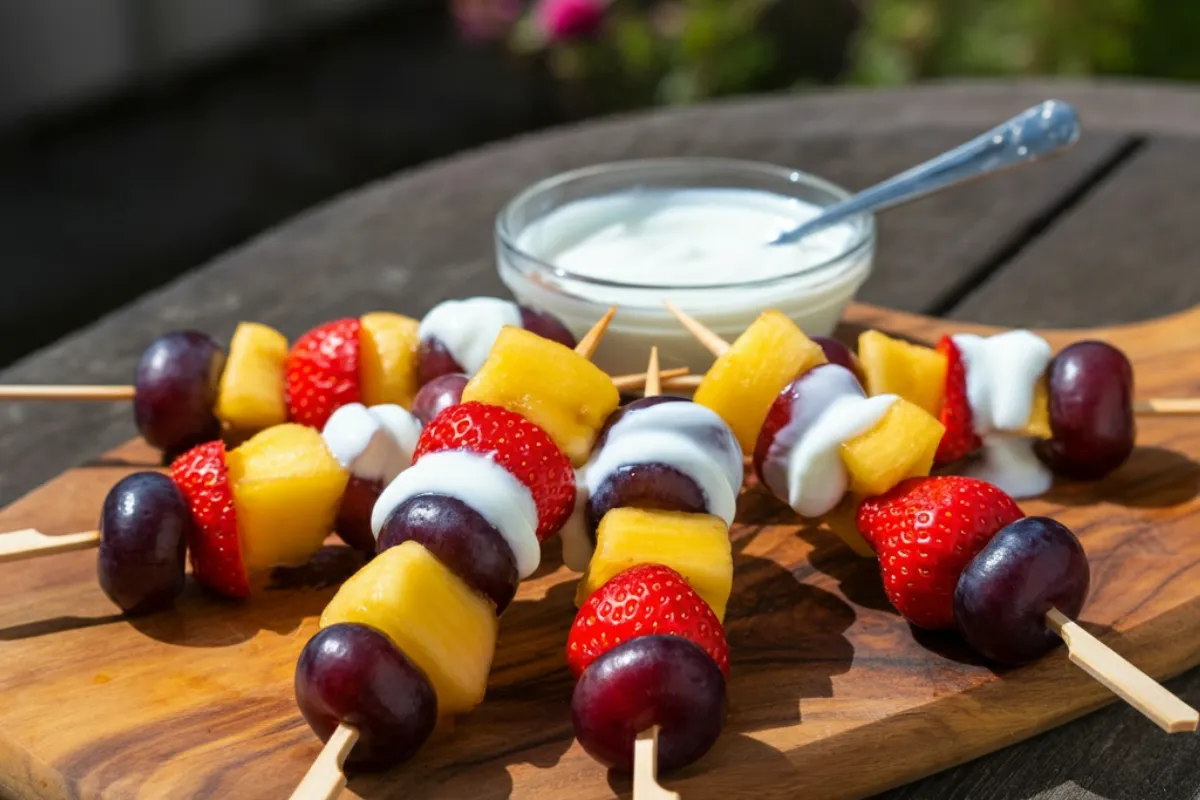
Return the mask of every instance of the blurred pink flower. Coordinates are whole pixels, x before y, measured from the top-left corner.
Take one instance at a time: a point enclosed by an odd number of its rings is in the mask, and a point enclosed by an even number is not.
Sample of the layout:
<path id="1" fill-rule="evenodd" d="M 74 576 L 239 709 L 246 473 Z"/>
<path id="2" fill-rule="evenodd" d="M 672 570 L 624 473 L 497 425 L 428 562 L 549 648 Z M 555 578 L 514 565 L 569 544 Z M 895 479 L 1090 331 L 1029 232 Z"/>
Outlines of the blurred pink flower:
<path id="1" fill-rule="evenodd" d="M 588 37 L 597 33 L 603 22 L 607 4 L 604 0 L 541 0 L 536 12 L 538 24 L 546 36 L 552 40 L 558 40 Z"/>
<path id="2" fill-rule="evenodd" d="M 522 14 L 522 0 L 452 0 L 451 6 L 459 31 L 465 38 L 484 41 L 504 39 Z"/>

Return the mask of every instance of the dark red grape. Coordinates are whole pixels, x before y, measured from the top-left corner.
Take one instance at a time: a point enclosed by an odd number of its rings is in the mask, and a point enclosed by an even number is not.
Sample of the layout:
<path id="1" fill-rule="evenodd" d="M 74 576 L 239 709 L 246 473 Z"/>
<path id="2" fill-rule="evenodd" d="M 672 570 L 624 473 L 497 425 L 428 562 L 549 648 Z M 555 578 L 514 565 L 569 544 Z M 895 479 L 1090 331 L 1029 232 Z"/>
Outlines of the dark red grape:
<path id="1" fill-rule="evenodd" d="M 166 475 L 156 472 L 138 472 L 122 478 L 109 492 L 104 502 L 99 524 L 100 536 L 97 571 L 100 586 L 112 601 L 128 614 L 140 614 L 169 608 L 183 590 L 185 583 L 186 544 L 193 524 L 188 504 L 172 480 Z"/>
<path id="2" fill-rule="evenodd" d="M 1057 475 L 1079 480 L 1094 480 L 1104 477 L 1126 461 L 1135 445 L 1135 422 L 1132 408 L 1133 368 L 1125 355 L 1115 347 L 1099 341 L 1081 341 L 1064 348 L 1049 365 L 1049 402 L 1052 439 L 1038 443 L 1037 454 Z"/>
<path id="3" fill-rule="evenodd" d="M 851 371 L 860 384 L 865 386 L 866 380 L 861 364 L 856 354 L 847 346 L 837 339 L 826 336 L 811 336 L 811 340 L 821 347 L 828 362 L 841 366 Z"/>
<path id="4" fill-rule="evenodd" d="M 422 385 L 426 384 L 443 375 L 465 372 L 464 368 L 457 362 L 442 342 L 437 339 L 431 338 L 420 341 L 418 367 L 419 377 Z"/>
<path id="5" fill-rule="evenodd" d="M 502 534 L 474 509 L 459 499 L 437 494 L 421 494 L 407 499 L 389 514 L 380 531 L 377 548 L 380 553 L 405 541 L 412 540 L 420 543 L 469 586 L 491 600 L 495 605 L 498 614 L 506 608 L 515 594 L 520 579 L 514 555 Z"/>
<path id="6" fill-rule="evenodd" d="M 802 431 L 812 425 L 837 397 L 854 394 L 865 397 L 865 392 L 852 373 L 841 365 L 827 364 L 814 367 L 788 383 L 773 402 L 760 430 L 753 455 L 754 469 L 760 480 L 770 490 L 776 493 L 776 489 L 768 484 L 765 471 L 767 459 L 780 431 L 795 421 L 798 430 Z M 802 414 L 804 418 L 796 419 L 797 414 Z M 786 494 L 782 494 L 781 499 L 787 500 Z"/>
<path id="7" fill-rule="evenodd" d="M 699 513 L 711 513 L 703 491 L 691 477 L 674 467 L 663 464 L 631 464 L 619 467 L 609 475 L 589 497 L 587 505 L 587 518 L 589 535 L 595 544 L 595 533 L 600 521 L 608 511 L 619 507 Z"/>
<path id="8" fill-rule="evenodd" d="M 1020 664 L 1032 661 L 1056 646 L 1061 640 L 1047 627 L 1045 615 L 1053 606 L 1069 618 L 1076 618 L 1086 600 L 1090 578 L 1089 564 L 1081 544 L 1070 530 L 1054 520 L 1043 517 L 1025 517 L 1002 528 L 966 567 L 959 577 L 954 596 L 954 608 L 957 624 L 968 642 L 986 657 L 1002 663 Z"/>
<path id="9" fill-rule="evenodd" d="M 692 402 L 686 398 L 673 395 L 658 395 L 656 396 L 639 398 L 619 408 L 609 416 L 598 435 L 593 450 L 598 451 L 603 447 L 607 440 L 608 434 L 612 427 L 630 414 L 642 409 L 670 402 Z"/>
<path id="10" fill-rule="evenodd" d="M 214 413 L 219 383 L 225 359 L 222 349 L 211 337 L 196 331 L 180 331 L 166 334 L 155 340 L 142 354 L 135 373 L 134 417 L 137 428 L 144 439 L 153 446 L 169 453 L 177 454 L 191 447 L 220 437 L 221 427 Z"/>
<path id="11" fill-rule="evenodd" d="M 584 750 L 603 765 L 628 772 L 632 768 L 634 740 L 639 732 L 660 725 L 658 760 L 660 770 L 673 770 L 695 762 L 711 748 L 721 732 L 725 714 L 725 681 L 716 663 L 698 645 L 678 636 L 654 635 L 635 638 L 601 655 L 580 676 L 572 697 L 572 714 L 576 736 Z"/>
<path id="12" fill-rule="evenodd" d="M 374 628 L 354 623 L 341 623 L 324 628 L 308 640 L 298 660 L 294 681 L 296 699 L 304 718 L 322 741 L 327 741 L 339 724 L 344 723 L 356 729 L 361 736 L 349 754 L 348 763 L 368 767 L 387 767 L 403 762 L 416 753 L 433 731 L 437 717 L 437 699 L 426 676 L 386 636 Z"/>
<path id="13" fill-rule="evenodd" d="M 550 313 L 525 306 L 518 306 L 520 313 L 523 328 L 544 338 L 560 343 L 567 347 L 574 349 L 577 343 L 573 335 L 559 319 Z"/>
<path id="14" fill-rule="evenodd" d="M 410 412 L 424 425 L 428 425 L 442 410 L 461 403 L 463 391 L 470 379 L 463 373 L 449 373 L 440 376 L 423 385 L 415 397 Z"/>
<path id="15" fill-rule="evenodd" d="M 376 550 L 376 541 L 370 525 L 372 510 L 384 487 L 381 481 L 351 475 L 347 483 L 335 522 L 335 529 L 341 539 L 355 549 L 368 554 L 374 554 Z"/>

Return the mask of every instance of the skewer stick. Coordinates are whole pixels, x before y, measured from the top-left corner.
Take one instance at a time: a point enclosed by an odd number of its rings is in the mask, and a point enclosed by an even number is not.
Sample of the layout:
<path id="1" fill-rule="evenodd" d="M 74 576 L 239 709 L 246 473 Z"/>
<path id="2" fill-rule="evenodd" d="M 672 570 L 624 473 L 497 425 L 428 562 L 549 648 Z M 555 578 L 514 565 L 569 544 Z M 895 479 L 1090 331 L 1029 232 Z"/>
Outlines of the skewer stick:
<path id="1" fill-rule="evenodd" d="M 46 385 L 9 385 L 0 387 L 0 400 L 47 401 L 63 400 L 68 401 L 128 401 L 134 398 L 135 388 L 130 386 L 68 385 L 64 386 Z"/>
<path id="2" fill-rule="evenodd" d="M 669 301 L 663 300 L 663 304 L 698 341 L 715 356 L 719 357 L 724 354 L 730 349 L 731 345 L 697 320 L 684 312 Z"/>
<path id="3" fill-rule="evenodd" d="M 661 374 L 659 368 L 658 351 L 656 346 L 652 346 L 646 373 L 644 396 L 649 397 L 660 395 L 662 391 L 661 380 Z"/>
<path id="4" fill-rule="evenodd" d="M 705 376 L 699 375 L 687 375 L 676 377 L 669 377 L 665 371 L 662 374 L 664 379 L 663 384 L 665 388 L 675 390 L 693 390 L 697 389 Z"/>
<path id="5" fill-rule="evenodd" d="M 633 800 L 681 800 L 679 793 L 665 789 L 657 781 L 657 753 L 659 726 L 655 725 L 637 735 L 634 744 L 634 758 L 632 796 Z"/>
<path id="6" fill-rule="evenodd" d="M 618 390 L 625 391 L 644 388 L 647 381 L 647 373 L 630 374 L 614 377 L 612 381 Z M 660 379 L 678 378 L 688 375 L 690 369 L 686 367 L 680 367 L 659 371 Z"/>
<path id="7" fill-rule="evenodd" d="M 13 562 L 47 555 L 91 548 L 98 546 L 100 541 L 99 531 L 92 531 L 54 536 L 45 534 L 35 529 L 26 529 L 0 535 L 0 563 Z"/>
<path id="8" fill-rule="evenodd" d="M 347 782 L 343 769 L 346 758 L 359 737 L 359 733 L 357 729 L 342 723 L 334 732 L 310 767 L 304 778 L 291 795 L 291 800 L 333 800 L 339 796 Z"/>
<path id="9" fill-rule="evenodd" d="M 1153 398 L 1132 403 L 1135 414 L 1141 414 L 1179 415 L 1192 414 L 1200 414 L 1200 398 Z"/>
<path id="10" fill-rule="evenodd" d="M 1150 677 L 1108 647 L 1056 608 L 1051 608 L 1046 615 L 1047 624 L 1067 644 L 1070 660 L 1108 688 L 1168 733 L 1196 731 L 1200 714 Z"/>
<path id="11" fill-rule="evenodd" d="M 591 360 L 602 338 L 617 310 L 613 305 L 601 319 L 597 321 L 579 342 L 575 348 L 576 353 L 586 359 Z"/>

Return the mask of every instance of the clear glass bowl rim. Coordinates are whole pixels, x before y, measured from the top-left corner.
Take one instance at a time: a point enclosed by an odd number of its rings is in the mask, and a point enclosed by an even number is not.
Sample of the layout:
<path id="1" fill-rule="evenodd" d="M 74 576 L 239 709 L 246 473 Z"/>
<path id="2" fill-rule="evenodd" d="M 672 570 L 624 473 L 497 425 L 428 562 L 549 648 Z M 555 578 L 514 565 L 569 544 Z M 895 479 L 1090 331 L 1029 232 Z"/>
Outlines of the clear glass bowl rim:
<path id="1" fill-rule="evenodd" d="M 844 250 L 822 261 L 807 265 L 793 272 L 757 280 L 715 284 L 635 284 L 580 275 L 560 268 L 522 249 L 517 242 L 520 231 L 512 231 L 508 220 L 516 209 L 544 193 L 569 183 L 614 173 L 627 172 L 633 174 L 692 166 L 778 179 L 785 183 L 802 185 L 832 194 L 839 201 L 852 196 L 847 190 L 823 178 L 795 169 L 759 161 L 710 157 L 677 157 L 673 158 L 633 159 L 604 162 L 562 172 L 536 182 L 510 199 L 496 215 L 495 235 L 502 248 L 517 254 L 526 266 L 512 265 L 520 272 L 549 273 L 563 280 L 612 288 L 653 291 L 717 291 L 738 288 L 767 287 L 799 277 L 823 272 L 844 263 L 854 263 L 856 255 L 873 246 L 875 235 L 874 215 L 866 214 L 850 218 L 856 228 L 856 236 Z"/>

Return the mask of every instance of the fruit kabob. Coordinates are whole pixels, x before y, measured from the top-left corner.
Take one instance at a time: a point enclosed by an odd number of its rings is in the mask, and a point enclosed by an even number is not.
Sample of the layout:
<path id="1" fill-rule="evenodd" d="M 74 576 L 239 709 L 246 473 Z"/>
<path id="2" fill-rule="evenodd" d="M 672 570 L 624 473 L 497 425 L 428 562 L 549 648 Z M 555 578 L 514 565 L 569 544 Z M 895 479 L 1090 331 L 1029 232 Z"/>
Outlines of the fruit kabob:
<path id="1" fill-rule="evenodd" d="M 502 326 L 518 327 L 573 348 L 576 342 L 570 332 L 554 315 L 498 298 L 478 297 L 441 302 L 420 321 L 396 313 L 378 312 L 331 321 L 304 333 L 291 347 L 283 334 L 265 324 L 239 322 L 226 351 L 211 336 L 195 330 L 170 331 L 153 341 L 140 356 L 133 386 L 0 386 L 0 400 L 132 400 L 137 431 L 150 444 L 172 457 L 194 446 L 223 437 L 236 442 L 268 427 L 290 421 L 320 429 L 337 408 L 358 401 L 368 406 L 394 404 L 421 414 L 421 387 L 435 382 L 433 397 L 462 386 L 480 366 Z M 622 376 L 613 380 L 619 388 L 640 388 L 645 376 Z"/>
<path id="2" fill-rule="evenodd" d="M 333 531 L 357 550 L 374 553 L 375 541 L 370 528 L 370 512 L 385 485 L 410 465 L 421 429 L 420 421 L 400 406 L 349 404 L 336 409 L 321 431 L 291 422 L 270 427 L 230 450 L 220 440 L 195 446 L 172 461 L 168 473 L 141 471 L 122 478 L 106 495 L 96 533 L 49 537 L 32 530 L 12 533 L 0 538 L 0 562 L 98 545 L 97 574 L 102 589 L 127 614 L 147 613 L 170 607 L 183 589 L 188 554 L 196 581 L 211 591 L 238 600 L 250 596 L 253 577 L 274 568 L 305 564 Z"/>
<path id="3" fill-rule="evenodd" d="M 986 479 L 1019 499 L 1047 492 L 1055 475 L 1078 480 L 1101 479 L 1125 462 L 1134 448 L 1135 413 L 1189 413 L 1200 411 L 1200 401 L 1184 399 L 1133 402 L 1133 367 L 1119 349 L 1098 340 L 1072 343 L 1054 356 L 1047 341 L 1028 330 L 1013 330 L 986 337 L 973 334 L 946 336 L 933 348 L 895 339 L 877 331 L 865 331 L 859 338 L 857 356 L 844 345 L 829 337 L 813 337 L 827 360 L 853 371 L 869 396 L 895 395 L 941 420 L 945 429 L 934 455 L 934 466 Z M 672 388 L 695 386 L 698 398 L 725 413 L 737 414 L 738 380 L 746 382 L 756 410 L 762 403 L 752 390 L 764 393 L 813 351 L 797 327 L 779 312 L 766 311 L 732 346 L 670 303 L 666 306 L 718 359 L 704 377 L 674 379 Z M 744 377 L 768 353 L 775 344 L 785 353 L 767 376 Z M 755 431 L 756 416 L 744 414 L 744 443 L 757 436 L 756 445 L 765 443 Z"/>
<path id="4" fill-rule="evenodd" d="M 483 700 L 498 628 L 498 618 L 514 597 L 518 582 L 538 568 L 541 543 L 557 532 L 571 512 L 575 494 L 575 467 L 583 463 L 604 423 L 620 401 L 611 379 L 589 360 L 615 308 L 573 349 L 515 327 L 503 326 L 488 355 L 462 393 L 462 402 L 444 410 L 422 430 L 411 466 L 384 489 L 372 512 L 372 529 L 378 540 L 376 557 L 346 581 L 322 613 L 319 630 L 305 646 L 296 664 L 295 691 L 301 713 L 326 746 L 296 796 L 320 796 L 343 785 L 342 762 L 384 767 L 409 759 L 430 736 L 438 718 L 466 713 Z"/>
<path id="5" fill-rule="evenodd" d="M 585 533 L 592 551 L 575 598 L 580 607 L 569 633 L 566 650 L 568 666 L 578 680 L 571 700 L 575 735 L 585 751 L 606 767 L 634 773 L 634 796 L 657 789 L 657 769 L 673 770 L 697 761 L 711 748 L 721 732 L 725 716 L 729 650 L 722 623 L 732 587 L 733 569 L 729 530 L 742 477 L 742 458 L 732 429 L 711 410 L 682 398 L 659 395 L 657 347 L 652 349 L 644 398 L 628 404 L 611 415 L 583 472 L 589 493 Z"/>
<path id="6" fill-rule="evenodd" d="M 906 621 L 915 627 L 933 630 L 957 629 L 972 648 L 993 662 L 1015 666 L 1033 662 L 1065 642 L 1070 659 L 1169 733 L 1196 730 L 1200 714 L 1117 654 L 1075 622 L 1086 601 L 1091 580 L 1087 556 L 1078 538 L 1065 526 L 1049 517 L 1026 517 L 1013 498 L 988 482 L 966 476 L 936 476 L 907 479 L 883 495 L 866 498 L 856 512 L 858 529 L 877 553 L 886 597 Z"/>

